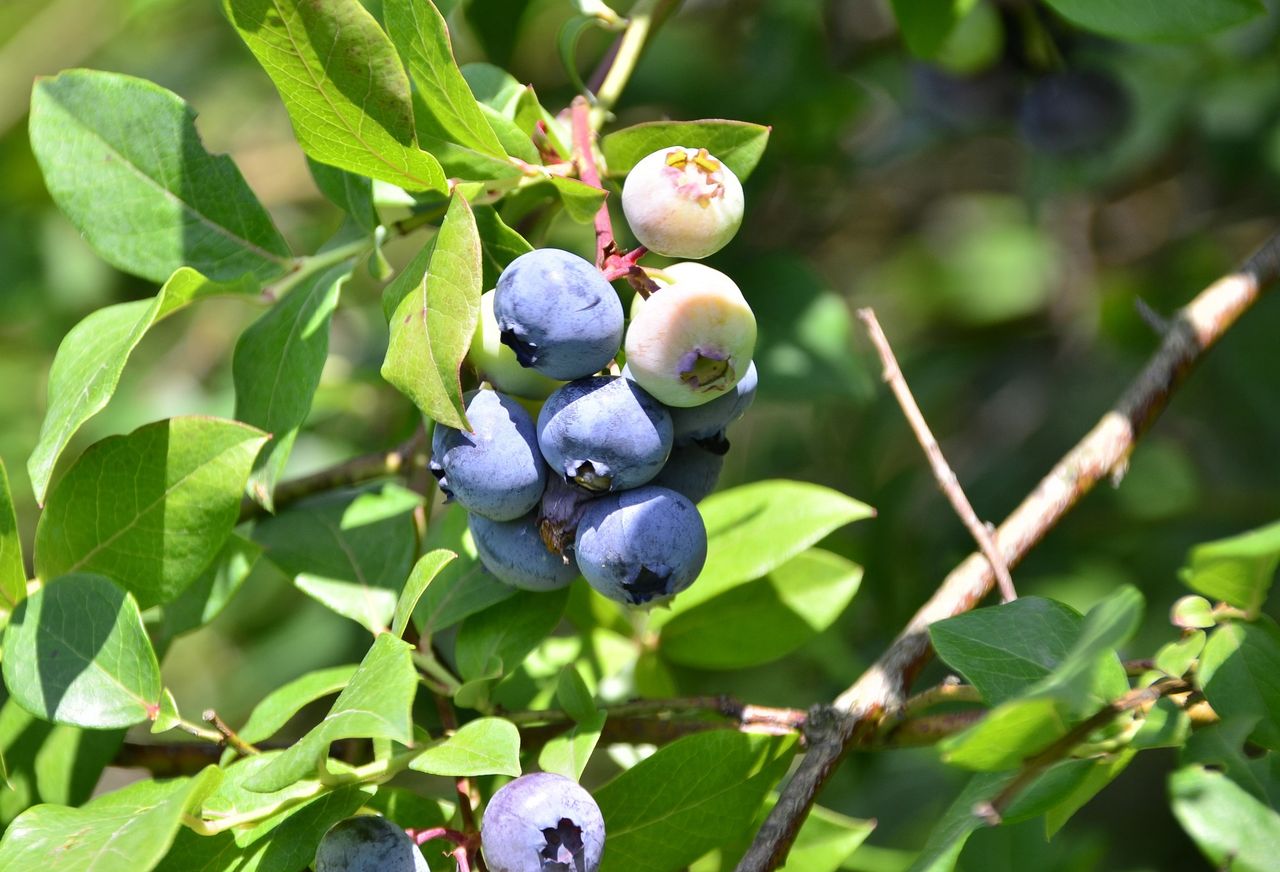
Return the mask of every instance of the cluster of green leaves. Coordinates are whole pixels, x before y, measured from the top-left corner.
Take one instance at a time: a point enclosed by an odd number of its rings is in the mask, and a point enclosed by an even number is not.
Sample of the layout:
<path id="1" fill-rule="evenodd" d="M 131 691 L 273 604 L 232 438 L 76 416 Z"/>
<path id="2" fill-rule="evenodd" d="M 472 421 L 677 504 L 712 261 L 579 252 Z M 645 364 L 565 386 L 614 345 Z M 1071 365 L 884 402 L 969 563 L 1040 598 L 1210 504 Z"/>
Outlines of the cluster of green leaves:
<path id="1" fill-rule="evenodd" d="M 588 765 L 620 772 L 596 792 L 610 829 L 607 869 L 674 869 L 745 840 L 794 754 L 794 740 L 721 732 L 692 735 L 651 754 L 593 756 L 613 701 L 676 693 L 672 665 L 733 669 L 779 659 L 830 627 L 858 591 L 860 567 L 814 545 L 834 529 L 871 515 L 868 507 L 824 487 L 772 480 L 716 495 L 703 506 L 711 535 L 710 560 L 696 589 L 640 631 L 625 610 L 582 587 L 553 594 L 518 593 L 484 572 L 456 507 L 433 518 L 425 495 L 388 482 L 322 493 L 276 510 L 275 492 L 317 390 L 344 284 L 361 263 L 381 278 L 390 203 L 428 238 L 383 292 L 389 337 L 382 373 L 429 422 L 464 428 L 463 365 L 482 292 L 510 260 L 533 246 L 510 226 L 536 212 L 590 222 L 606 194 L 573 178 L 568 132 L 528 88 L 494 65 L 456 65 L 444 17 L 428 0 L 388 0 L 375 17 L 358 1 L 226 0 L 226 16 L 278 88 L 318 188 L 348 216 L 338 235 L 312 255 L 295 254 L 230 159 L 206 152 L 196 132 L 193 111 L 178 95 L 130 76 L 77 69 L 36 83 L 31 106 L 31 143 L 52 197 L 98 253 L 116 268 L 162 284 L 154 297 L 95 311 L 65 336 L 49 377 L 49 407 L 28 468 L 42 510 L 34 552 L 35 580 L 27 580 L 6 478 L 0 491 L 0 626 L 4 626 L 0 756 L 7 782 L 0 867 L 72 869 L 296 870 L 307 866 L 326 827 L 366 806 L 408 827 L 459 822 L 453 790 L 412 775 L 480 778 L 488 790 L 532 765 L 579 779 Z M 191 777 L 144 782 L 86 801 L 131 726 L 219 737 L 183 716 L 159 666 L 171 641 L 214 620 L 261 560 L 269 561 L 303 593 L 372 634 L 362 662 L 306 673 L 263 698 L 238 733 L 257 753 L 235 754 Z M 230 296 L 263 309 L 230 351 L 236 418 L 173 417 L 70 453 L 77 430 L 109 403 L 131 354 L 158 321 L 213 296 Z M 598 159 L 614 179 L 655 148 L 688 141 L 703 142 L 745 178 L 763 154 L 769 129 L 739 121 L 649 122 L 603 136 Z M 869 826 L 828 814 L 801 839 L 823 868 L 835 868 L 866 836 Z M 540 745 L 524 749 L 511 710 L 527 710 L 564 728 Z M 290 742 L 278 742 L 303 708 L 336 695 L 326 716 Z M 456 730 L 431 713 L 433 693 L 462 714 Z M 343 742 L 363 750 L 357 764 L 330 756 Z"/>
<path id="2" fill-rule="evenodd" d="M 1179 748 L 1179 766 L 1168 778 L 1168 799 L 1174 815 L 1212 863 L 1242 870 L 1270 869 L 1280 838 L 1278 759 L 1271 756 L 1280 740 L 1280 627 L 1260 611 L 1280 563 L 1280 523 L 1239 536 L 1202 545 L 1192 550 L 1181 577 L 1199 594 L 1180 601 L 1172 616 L 1182 635 L 1162 647 L 1131 682 L 1117 652 L 1136 633 L 1143 615 L 1143 598 L 1133 587 L 1120 588 L 1082 616 L 1064 604 L 1035 596 L 938 622 L 929 631 L 937 655 L 975 687 L 990 710 L 975 724 L 939 743 L 943 761 L 976 773 L 940 820 L 913 870 L 952 869 L 968 837 L 985 822 L 978 810 L 1023 778 L 998 811 L 1004 824 L 1041 818 L 1050 839 L 1081 807 L 1117 777 L 1141 750 Z M 1177 679 L 1178 701 L 1155 693 L 1133 708 L 1119 703 L 1144 689 Z M 1214 723 L 1193 725 L 1189 710 L 1202 698 L 1215 714 Z M 1042 767 L 1028 769 L 1038 757 L 1055 748 L 1064 751 Z"/>

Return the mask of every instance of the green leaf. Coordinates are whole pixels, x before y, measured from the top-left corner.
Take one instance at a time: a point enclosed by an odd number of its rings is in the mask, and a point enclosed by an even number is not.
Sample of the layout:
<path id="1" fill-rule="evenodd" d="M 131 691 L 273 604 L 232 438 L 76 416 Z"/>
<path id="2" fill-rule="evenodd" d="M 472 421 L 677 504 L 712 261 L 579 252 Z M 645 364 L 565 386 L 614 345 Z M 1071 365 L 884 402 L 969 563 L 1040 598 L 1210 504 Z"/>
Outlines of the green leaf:
<path id="1" fill-rule="evenodd" d="M 389 629 L 399 594 L 411 569 L 415 545 L 414 511 L 422 504 L 420 495 L 394 484 L 385 484 L 374 490 L 331 492 L 293 504 L 279 515 L 256 524 L 252 536 L 264 548 L 269 559 L 292 577 L 298 588 L 336 612 L 355 621 L 375 633 Z"/>
<path id="2" fill-rule="evenodd" d="M 22 554 L 21 541 L 7 473 L 4 463 L 0 459 L 0 631 L 7 624 L 10 614 L 25 597 L 27 580 Z"/>
<path id="3" fill-rule="evenodd" d="M 922 850 L 907 872 L 948 872 L 955 868 L 956 861 L 970 835 L 985 824 L 974 812 L 975 807 L 995 796 L 1012 775 L 1005 773 L 979 773 L 972 777 L 958 796 L 948 807 L 934 826 Z"/>
<path id="4" fill-rule="evenodd" d="M 381 371 L 383 377 L 410 398 L 422 412 L 441 424 L 468 431 L 459 372 L 478 321 L 482 271 L 479 240 L 475 220 L 465 199 L 455 194 L 431 249 L 422 251 L 387 290 L 387 294 L 405 292 L 391 314 L 389 347 Z"/>
<path id="5" fill-rule="evenodd" d="M 242 816 L 266 817 L 282 805 L 306 796 L 314 788 L 313 784 L 295 783 L 280 790 L 268 793 L 250 791 L 244 787 L 245 782 L 273 763 L 285 751 L 270 750 L 237 760 L 223 769 L 224 777 L 217 789 L 205 800 L 200 811 L 201 818 L 213 824 Z M 256 824 L 250 827 L 240 828 L 234 832 L 236 844 L 246 848 L 266 833 Z"/>
<path id="6" fill-rule="evenodd" d="M 322 761 L 331 742 L 345 738 L 364 738 L 387 739 L 410 745 L 413 736 L 411 711 L 417 685 L 417 674 L 411 659 L 412 646 L 388 633 L 378 634 L 373 645 L 324 720 L 266 767 L 244 782 L 247 789 L 260 792 L 281 790 L 313 772 Z"/>
<path id="7" fill-rule="evenodd" d="M 738 669 L 770 662 L 788 654 L 830 627 L 856 595 L 862 576 L 862 568 L 840 556 L 817 548 L 808 549 L 759 580 L 735 587 L 692 608 L 683 610 L 661 628 L 660 651 L 672 662 L 704 669 Z"/>
<path id="8" fill-rule="evenodd" d="M 519 732 L 515 725 L 503 718 L 489 717 L 475 720 L 463 725 L 452 735 L 427 745 L 422 752 L 411 761 L 410 768 L 420 772 L 442 776 L 465 777 L 487 775 L 505 775 L 514 777 L 522 774 L 519 760 L 520 744 Z"/>
<path id="9" fill-rule="evenodd" d="M 713 156 L 722 161 L 741 179 L 745 180 L 757 165 L 765 149 L 771 131 L 770 127 L 745 122 L 719 119 L 708 119 L 695 121 L 659 121 L 642 123 L 613 132 L 602 138 L 601 147 L 611 175 L 625 175 L 640 159 L 657 150 L 677 146 L 707 149 Z"/>
<path id="10" fill-rule="evenodd" d="M 466 511 L 456 503 L 448 507 L 447 511 L 433 520 L 423 546 L 424 550 L 447 548 L 460 556 L 445 567 L 427 588 L 415 611 L 415 620 L 421 637 L 428 639 L 436 633 L 457 623 L 469 616 L 517 595 L 516 589 L 499 581 L 485 569 L 479 560 L 469 531 Z"/>
<path id="11" fill-rule="evenodd" d="M 233 532 L 207 569 L 174 600 L 158 608 L 158 633 L 161 638 L 170 639 L 208 624 L 218 615 L 243 584 L 262 552 L 260 546 Z"/>
<path id="12" fill-rule="evenodd" d="M 1064 719 L 1059 703 L 1053 699 L 1040 697 L 1010 700 L 994 708 L 978 723 L 958 734 L 947 738 L 939 746 L 944 761 L 950 764 L 979 771 L 1001 771 L 1018 766 L 1026 759 L 1067 733 L 1069 725 Z"/>
<path id="13" fill-rule="evenodd" d="M 494 288 L 501 273 L 509 263 L 522 254 L 532 251 L 533 247 L 518 233 L 506 225 L 493 206 L 474 206 L 473 211 L 482 248 L 483 288 Z"/>
<path id="14" fill-rule="evenodd" d="M 712 599 L 732 587 L 759 578 L 784 564 L 841 526 L 874 515 L 871 508 L 836 491 L 814 484 L 783 480 L 766 480 L 713 494 L 699 505 L 708 533 L 708 558 L 696 584 L 676 598 L 670 611 L 650 616 L 654 630 L 673 617 Z"/>
<path id="15" fill-rule="evenodd" d="M 1181 579 L 1190 588 L 1212 599 L 1222 601 L 1255 615 L 1265 600 L 1280 565 L 1280 522 L 1236 536 L 1199 545 L 1191 550 L 1187 563 L 1180 572 Z"/>
<path id="16" fill-rule="evenodd" d="M 161 695 L 158 710 L 153 716 L 153 721 L 150 732 L 154 734 L 163 733 L 180 726 L 182 719 L 171 689 L 163 688 Z"/>
<path id="17" fill-rule="evenodd" d="M 1254 623 L 1232 622 L 1218 627 L 1210 636 L 1200 659 L 1198 678 L 1206 698 L 1217 714 L 1223 719 L 1252 717 L 1259 719 L 1251 735 L 1252 740 L 1269 749 L 1280 749 L 1280 629 L 1268 617 Z"/>
<path id="18" fill-rule="evenodd" d="M 43 502 L 58 458 L 80 426 L 107 405 L 115 390 L 129 356 L 151 326 L 189 303 L 215 295 L 257 296 L 260 289 L 256 280 L 250 279 L 234 283 L 213 282 L 194 270 L 183 267 L 173 274 L 153 299 L 117 304 L 93 312 L 69 331 L 59 346 L 49 375 L 48 406 L 36 445 L 28 462 L 28 470 L 37 500 Z"/>
<path id="19" fill-rule="evenodd" d="M 1263 14 L 1266 8 L 1260 0 L 1163 0 L 1158 4 L 1142 2 L 1117 2 L 1113 0 L 1046 0 L 1049 6 L 1080 27 L 1119 39 L 1142 42 L 1161 42 L 1197 40 L 1219 31 L 1242 23 Z"/>
<path id="20" fill-rule="evenodd" d="M 1040 597 L 1026 596 L 1009 603 L 975 610 L 932 624 L 929 628 L 930 639 L 939 657 L 976 687 L 989 705 L 997 705 L 1020 694 L 1050 674 L 1065 657 L 1079 635 L 1083 620 L 1079 613 L 1062 603 Z"/>
<path id="21" fill-rule="evenodd" d="M 561 619 L 568 597 L 568 589 L 549 592 L 519 591 L 509 599 L 466 618 L 458 631 L 455 653 L 458 669 L 464 681 L 490 675 L 491 660 L 495 658 L 501 662 L 504 673 L 512 673 L 530 651 L 552 632 Z"/>
<path id="22" fill-rule="evenodd" d="M 396 185 L 411 191 L 447 191 L 447 182 L 437 159 L 417 147 L 409 80 L 392 43 L 369 12 L 356 0 L 328 0 L 322 3 L 293 0 L 224 0 L 224 8 L 237 31 L 276 85 L 292 121 L 296 135 L 305 153 L 319 162 Z"/>
<path id="23" fill-rule="evenodd" d="M 326 696 L 338 693 L 345 688 L 359 667 L 354 664 L 313 671 L 298 678 L 273 691 L 256 705 L 249 718 L 239 732 L 240 737 L 247 743 L 257 743 L 268 739 L 286 725 L 291 718 L 307 705 Z"/>
<path id="24" fill-rule="evenodd" d="M 1183 637 L 1176 641 L 1168 643 L 1159 649 L 1154 659 L 1154 667 L 1173 677 L 1181 677 L 1190 670 L 1203 651 L 1207 637 L 1203 630 L 1197 629 L 1184 632 Z"/>
<path id="25" fill-rule="evenodd" d="M 403 636 L 418 603 L 428 586 L 444 567 L 458 557 L 456 553 L 443 549 L 435 549 L 424 554 L 415 565 L 403 590 L 396 604 L 391 630 L 395 636 Z"/>
<path id="26" fill-rule="evenodd" d="M 507 155 L 479 107 L 467 83 L 455 62 L 445 20 L 432 3 L 421 0 L 386 0 L 382 6 L 387 31 L 407 66 L 411 77 L 435 127 L 445 134 L 442 138 L 506 161 Z M 418 117 L 418 125 L 423 126 L 425 119 Z"/>
<path id="27" fill-rule="evenodd" d="M 134 599 L 107 579 L 82 572 L 54 580 L 32 595 L 15 611 L 4 638 L 3 676 L 14 699 L 28 711 L 56 723 L 95 728 L 123 727 L 146 721 L 157 712 L 161 693 L 159 666 Z"/>
<path id="28" fill-rule="evenodd" d="M 549 740 L 539 752 L 538 765 L 542 771 L 558 773 L 574 780 L 579 780 L 598 742 L 607 717 L 605 710 L 597 710 L 590 717 L 580 719 L 565 733 Z"/>
<path id="29" fill-rule="evenodd" d="M 195 777 L 161 781 L 143 780 L 97 798 L 78 808 L 40 804 L 22 814 L 9 826 L 0 845 L 0 870 L 44 870 L 48 872 L 134 872 L 152 868 L 164 857 L 179 830 L 183 815 L 194 809 L 217 784 L 222 772 L 211 765 Z"/>
<path id="30" fill-rule="evenodd" d="M 257 456 L 249 484 L 250 495 L 268 510 L 274 511 L 273 492 L 287 461 L 295 439 L 308 414 L 328 355 L 330 324 L 342 286 L 351 276 L 351 262 L 345 262 L 304 280 L 242 333 L 236 344 L 232 366 L 236 398 L 236 418 L 273 435 Z"/>
<path id="31" fill-rule="evenodd" d="M 321 193 L 331 202 L 340 208 L 366 233 L 372 234 L 381 223 L 374 204 L 371 179 L 316 161 L 308 156 L 307 161 L 308 168 Z"/>
<path id="32" fill-rule="evenodd" d="M 594 719 L 597 711 L 593 696 L 576 665 L 571 662 L 562 669 L 557 681 L 556 698 L 562 710 L 574 720 L 580 722 Z"/>
<path id="33" fill-rule="evenodd" d="M 577 223 L 591 224 L 606 196 L 605 191 L 577 180 L 557 176 L 552 178 L 551 182 L 562 202 L 569 217 Z"/>
<path id="34" fill-rule="evenodd" d="M 180 267 L 189 266 L 216 280 L 231 281 L 250 275 L 265 283 L 286 273 L 293 262 L 287 245 L 231 160 L 205 152 L 194 125 L 195 113 L 180 97 L 150 82 L 128 76 L 89 70 L 70 70 L 50 79 L 38 79 L 32 94 L 30 139 L 52 197 L 98 254 L 117 268 L 159 283 Z"/>
<path id="35" fill-rule="evenodd" d="M 209 566 L 229 535 L 239 516 L 241 494 L 255 455 L 266 439 L 260 431 L 237 422 L 205 417 L 177 417 L 144 426 L 126 436 L 112 436 L 89 447 L 53 489 L 36 531 L 35 565 L 38 576 L 46 580 L 72 572 L 96 572 L 111 578 L 133 594 L 142 608 L 173 600 Z"/>
<path id="36" fill-rule="evenodd" d="M 1249 717 L 1235 717 L 1197 729 L 1186 740 L 1179 755 L 1179 765 L 1199 764 L 1223 772 L 1230 780 L 1256 797 L 1274 807 L 1276 803 L 1274 793 L 1279 789 L 1258 771 L 1258 764 L 1272 764 L 1275 755 L 1269 754 L 1252 760 L 1245 754 L 1245 745 L 1258 719 Z"/>
<path id="37" fill-rule="evenodd" d="M 1065 702 L 1073 714 L 1080 716 L 1092 712 L 1100 702 L 1106 702 L 1119 696 L 1129 689 L 1128 681 L 1115 649 L 1132 637 L 1140 623 L 1144 608 L 1144 599 L 1138 590 L 1130 585 L 1123 585 L 1095 606 L 1086 614 L 1079 636 L 1053 673 L 1032 688 L 1032 694 L 1052 696 Z"/>
<path id="38" fill-rule="evenodd" d="M 1087 761 L 1071 761 L 1072 764 L 1081 763 L 1087 767 L 1082 778 L 1045 813 L 1046 838 L 1052 839 L 1074 814 L 1123 772 L 1136 754 L 1131 748 L 1117 754 Z"/>
<path id="39" fill-rule="evenodd" d="M 608 841 L 600 872 L 625 872 L 678 869 L 740 835 L 755 818 L 765 797 L 784 772 L 794 746 L 787 740 L 779 741 L 730 731 L 710 731 L 688 736 L 671 743 L 594 792 L 603 814 Z"/>
<path id="40" fill-rule="evenodd" d="M 958 21 L 965 16 L 975 4 L 976 0 L 892 0 L 893 10 L 906 45 L 915 56 L 928 59 L 935 56 Z"/>
<path id="41" fill-rule="evenodd" d="M 1184 629 L 1191 628 L 1206 629 L 1214 627 L 1217 622 L 1217 616 L 1214 612 L 1212 604 L 1206 598 L 1196 595 L 1186 595 L 1176 600 L 1170 612 L 1170 620 L 1173 625 Z"/>
<path id="42" fill-rule="evenodd" d="M 1266 872 L 1275 868 L 1276 857 L 1280 854 L 1280 815 L 1221 774 L 1196 765 L 1175 771 L 1169 779 L 1172 812 L 1191 838 L 1215 867 L 1240 872 Z"/>

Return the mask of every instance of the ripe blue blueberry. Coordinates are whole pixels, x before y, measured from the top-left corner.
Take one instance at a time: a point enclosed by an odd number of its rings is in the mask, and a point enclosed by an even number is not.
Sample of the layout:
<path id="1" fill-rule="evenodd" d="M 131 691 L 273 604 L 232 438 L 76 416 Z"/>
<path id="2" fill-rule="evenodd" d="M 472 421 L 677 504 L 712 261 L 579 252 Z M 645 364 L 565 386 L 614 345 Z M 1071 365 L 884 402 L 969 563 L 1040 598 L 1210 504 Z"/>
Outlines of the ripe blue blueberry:
<path id="1" fill-rule="evenodd" d="M 489 801 L 482 818 L 481 839 L 483 855 L 490 872 L 596 872 L 599 868 L 605 841 L 604 821 L 598 805 L 587 791 L 567 777 L 542 772 L 521 776 L 500 788 Z"/>
<path id="2" fill-rule="evenodd" d="M 652 485 L 668 488 L 686 497 L 690 502 L 697 503 L 714 491 L 725 462 L 724 454 L 709 450 L 696 442 L 674 447 L 667 462 L 659 473 L 652 481 Z"/>
<path id="3" fill-rule="evenodd" d="M 641 387 L 629 379 L 616 376 L 602 376 L 576 380 L 557 390 L 544 404 L 537 421 L 538 442 L 547 463 L 568 481 L 594 494 L 635 487 L 649 481 L 663 467 L 672 446 L 673 434 L 670 413 Z"/>
<path id="4" fill-rule="evenodd" d="M 372 815 L 363 815 L 339 821 L 328 830 L 319 843 L 314 862 L 315 872 L 429 872 L 429 867 L 421 852 L 404 830 L 384 817 Z"/>
<path id="5" fill-rule="evenodd" d="M 625 604 L 646 607 L 666 602 L 693 583 L 701 570 L 707 555 L 707 535 L 702 519 L 693 503 L 683 495 L 665 487 L 648 486 L 614 494 L 594 501 L 586 506 L 580 520 L 575 541 L 575 553 L 580 571 L 593 588 L 606 597 Z"/>
<path id="6" fill-rule="evenodd" d="M 698 444 L 710 451 L 723 454 L 729 449 L 725 433 L 728 426 L 743 416 L 753 401 L 757 390 L 758 376 L 753 361 L 740 381 L 732 389 L 708 403 L 692 407 L 671 409 L 674 433 L 674 441 L 676 445 Z"/>
<path id="7" fill-rule="evenodd" d="M 652 251 L 670 257 L 699 259 L 719 251 L 736 233 L 743 218 L 744 200 L 741 184 L 734 173 L 705 149 L 674 146 L 656 151 L 641 159 L 628 174 L 623 186 L 622 205 L 629 226 L 639 242 Z"/>
<path id="8" fill-rule="evenodd" d="M 603 369 L 616 356 L 622 341 L 624 316 L 621 303 L 615 291 L 591 263 L 571 253 L 554 249 L 540 249 L 518 256 L 499 276 L 493 304 L 501 341 L 513 350 L 519 363 L 554 379 L 572 379 L 588 376 Z"/>
<path id="9" fill-rule="evenodd" d="M 482 379 L 489 382 L 498 390 L 504 393 L 531 400 L 543 400 L 563 383 L 520 364 L 512 350 L 502 343 L 493 307 L 495 291 L 491 290 L 480 296 L 480 316 L 467 355 L 467 360 Z"/>
<path id="10" fill-rule="evenodd" d="M 536 513 L 532 513 L 511 521 L 494 521 L 475 514 L 469 515 L 469 525 L 481 563 L 499 580 L 516 588 L 538 591 L 548 591 L 566 587 L 579 573 L 571 555 L 560 556 L 548 550 L 541 537 Z"/>
<path id="11" fill-rule="evenodd" d="M 1104 72 L 1084 69 L 1066 71 L 1047 76 L 1034 84 L 1023 99 L 1018 125 L 1027 142 L 1035 149 L 1044 153 L 1060 155 L 1077 155 L 1103 148 L 1119 137 L 1128 122 L 1130 109 L 1128 97 L 1116 79 Z"/>
<path id="12" fill-rule="evenodd" d="M 490 390 L 479 390 L 469 397 L 466 415 L 475 431 L 470 433 L 438 424 L 433 435 L 430 471 L 437 477 L 441 490 L 471 512 L 496 520 L 511 520 L 526 514 L 538 503 L 546 482 L 546 470 L 537 443 L 533 418 L 515 399 Z"/>

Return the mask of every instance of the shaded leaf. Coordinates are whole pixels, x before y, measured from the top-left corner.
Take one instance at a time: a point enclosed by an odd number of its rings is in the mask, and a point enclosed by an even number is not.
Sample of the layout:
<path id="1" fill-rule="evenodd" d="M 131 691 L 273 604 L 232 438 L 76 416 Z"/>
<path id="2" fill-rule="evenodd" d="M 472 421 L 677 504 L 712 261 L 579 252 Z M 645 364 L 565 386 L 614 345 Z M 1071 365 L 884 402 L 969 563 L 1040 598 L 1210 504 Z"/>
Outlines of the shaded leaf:
<path id="1" fill-rule="evenodd" d="M 415 611 L 415 621 L 423 638 L 429 638 L 439 631 L 452 626 L 467 617 L 516 595 L 516 589 L 499 581 L 485 569 L 479 560 L 469 531 L 466 511 L 456 502 L 432 522 L 423 546 L 424 550 L 447 548 L 460 556 L 443 568 L 424 593 Z"/>
<path id="2" fill-rule="evenodd" d="M 372 180 L 366 176 L 359 175 L 316 161 L 308 156 L 307 161 L 308 168 L 318 188 L 327 199 L 346 213 L 365 232 L 372 234 L 381 223 L 373 201 Z"/>
<path id="3" fill-rule="evenodd" d="M 0 460 L 0 631 L 4 628 L 13 609 L 25 598 L 27 581 L 20 536 L 7 473 L 4 463 Z"/>
<path id="4" fill-rule="evenodd" d="M 611 175 L 625 175 L 640 159 L 657 150 L 676 146 L 704 148 L 730 168 L 741 179 L 746 179 L 758 163 L 767 144 L 770 132 L 770 127 L 745 122 L 719 119 L 707 119 L 695 121 L 659 121 L 640 123 L 611 133 L 602 138 L 601 147 Z"/>
<path id="5" fill-rule="evenodd" d="M 1280 749 L 1280 629 L 1267 617 L 1253 623 L 1233 622 L 1220 626 L 1210 635 L 1200 659 L 1198 678 L 1206 699 L 1221 718 L 1256 718 L 1257 722 L 1251 734 L 1252 740 L 1267 748 Z"/>
<path id="6" fill-rule="evenodd" d="M 458 670 L 464 680 L 482 678 L 491 674 L 492 660 L 500 661 L 504 673 L 512 673 L 530 651 L 552 632 L 561 619 L 568 597 L 568 589 L 547 592 L 519 591 L 509 599 L 466 618 L 459 629 L 455 651 Z"/>
<path id="7" fill-rule="evenodd" d="M 159 607 L 158 627 L 161 638 L 170 639 L 208 624 L 218 615 L 247 578 L 262 552 L 257 544 L 232 532 L 212 562 L 197 579 L 172 601 Z"/>
<path id="8" fill-rule="evenodd" d="M 1048 5 L 1080 27 L 1119 39 L 1143 42 L 1157 42 L 1195 40 L 1262 15 L 1266 9 L 1261 0 L 1163 0 L 1158 4 L 1135 2 L 1117 3 L 1112 0 L 1047 0 Z"/>
<path id="9" fill-rule="evenodd" d="M 931 58 L 935 56 L 956 24 L 975 4 L 977 0 L 892 0 L 892 7 L 905 43 L 912 54 L 922 58 Z"/>
<path id="10" fill-rule="evenodd" d="M 1034 697 L 1007 701 L 993 709 L 977 724 L 945 740 L 939 745 L 944 761 L 950 764 L 980 771 L 1002 771 L 1015 767 L 1065 734 L 1069 727 L 1057 701 L 1050 698 Z"/>
<path id="11" fill-rule="evenodd" d="M 598 742 L 607 717 L 605 710 L 598 710 L 588 717 L 579 719 L 567 732 L 551 739 L 543 746 L 538 756 L 538 766 L 542 771 L 558 773 L 574 780 L 579 780 Z"/>
<path id="12" fill-rule="evenodd" d="M 571 662 L 561 670 L 557 683 L 556 698 L 562 710 L 577 722 L 585 721 L 594 719 L 597 713 L 595 702 L 593 697 L 576 665 Z"/>
<path id="13" fill-rule="evenodd" d="M 494 288 L 501 273 L 509 263 L 522 254 L 532 251 L 533 247 L 518 233 L 506 225 L 493 206 L 474 206 L 473 212 L 482 249 L 482 262 L 483 272 L 482 287 L 487 289 Z"/>
<path id="14" fill-rule="evenodd" d="M 255 706 L 249 718 L 239 732 L 240 737 L 247 743 L 257 743 L 269 738 L 286 725 L 291 718 L 307 705 L 325 696 L 338 693 L 348 684 L 358 667 L 355 663 L 314 671 L 277 688 Z"/>

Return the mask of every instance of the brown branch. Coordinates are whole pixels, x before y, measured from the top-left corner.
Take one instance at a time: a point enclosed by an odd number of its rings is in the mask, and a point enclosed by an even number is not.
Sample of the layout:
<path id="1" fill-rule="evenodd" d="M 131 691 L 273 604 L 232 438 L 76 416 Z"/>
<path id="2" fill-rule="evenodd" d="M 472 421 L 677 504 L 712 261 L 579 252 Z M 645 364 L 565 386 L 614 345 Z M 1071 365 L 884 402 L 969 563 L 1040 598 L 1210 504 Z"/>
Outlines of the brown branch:
<path id="1" fill-rule="evenodd" d="M 254 745 L 245 741 L 212 709 L 208 709 L 203 712 L 202 719 L 216 729 L 223 737 L 223 744 L 231 747 L 242 756 L 251 756 L 259 754 L 260 750 Z"/>
<path id="2" fill-rule="evenodd" d="M 276 511 L 306 497 L 331 490 L 413 471 L 426 465 L 428 445 L 425 428 L 419 427 L 411 438 L 392 450 L 373 453 L 353 458 L 334 466 L 300 478 L 280 483 L 275 490 L 273 502 Z M 269 513 L 262 505 L 247 497 L 242 500 L 238 524 L 261 517 Z"/>
<path id="3" fill-rule="evenodd" d="M 863 308 L 856 311 L 880 357 L 883 367 L 883 378 L 894 394 L 918 442 L 925 454 L 938 485 L 988 561 L 995 574 L 1003 601 L 1008 602 L 1017 598 L 1009 570 L 995 543 L 987 526 L 978 517 L 962 488 L 956 475 L 946 460 L 911 392 L 890 345 L 872 309 Z"/>
<path id="4" fill-rule="evenodd" d="M 1122 472 L 1131 451 L 1200 358 L 1280 276 L 1280 236 L 1273 236 L 1237 270 L 1203 291 L 1177 314 L 1154 355 L 1113 407 L 1080 442 L 1065 455 L 997 530 L 996 538 L 1007 565 L 1015 566 L 1097 482 Z M 971 609 L 993 588 L 994 580 L 988 560 L 974 553 L 953 570 L 880 658 L 836 701 L 834 723 L 820 741 L 811 741 L 809 750 L 737 868 L 737 872 L 766 872 L 781 865 L 817 794 L 850 747 L 874 734 L 874 722 L 886 712 L 899 708 L 912 679 L 928 659 L 928 625 Z"/>

